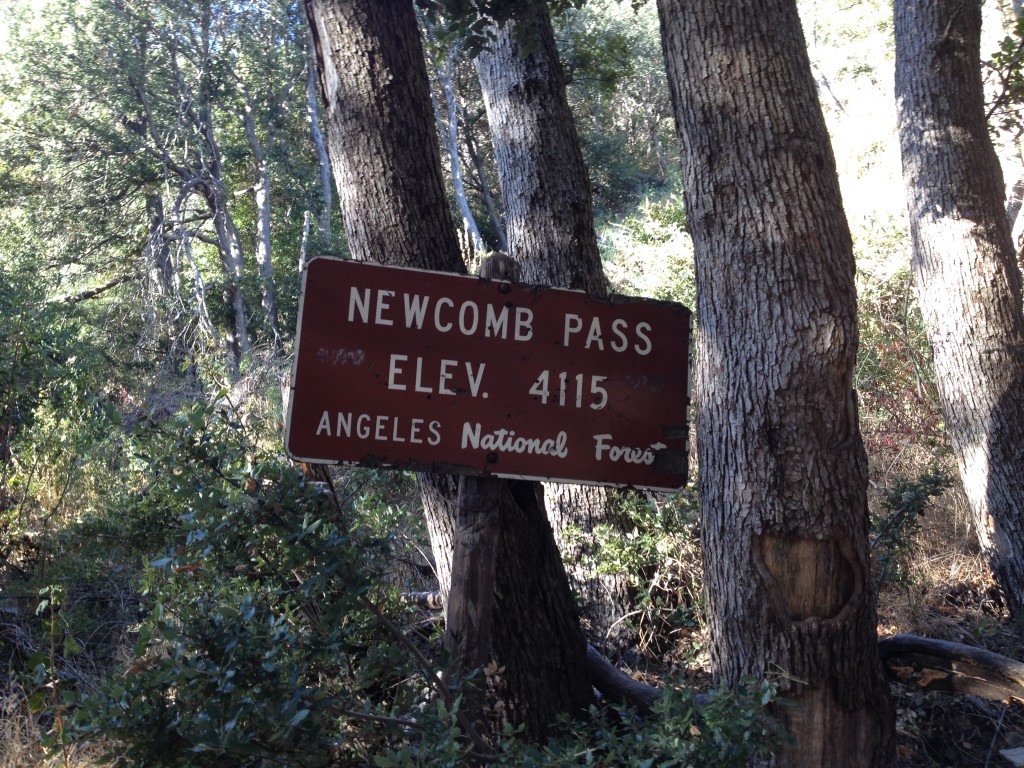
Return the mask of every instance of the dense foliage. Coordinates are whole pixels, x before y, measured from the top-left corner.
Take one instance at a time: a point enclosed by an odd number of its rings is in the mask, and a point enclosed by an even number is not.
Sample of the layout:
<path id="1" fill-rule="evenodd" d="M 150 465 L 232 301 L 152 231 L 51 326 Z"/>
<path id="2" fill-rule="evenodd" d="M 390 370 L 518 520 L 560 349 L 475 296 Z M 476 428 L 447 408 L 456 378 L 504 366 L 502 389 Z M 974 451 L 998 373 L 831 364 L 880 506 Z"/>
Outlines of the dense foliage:
<path id="1" fill-rule="evenodd" d="M 463 711 L 457 685 L 441 686 L 440 615 L 410 604 L 407 594 L 436 588 L 414 477 L 361 470 L 318 474 L 283 457 L 280 381 L 292 351 L 301 258 L 346 252 L 316 136 L 319 120 L 300 2 L 156 0 L 20 0 L 0 7 L 0 511 L 0 767 L 99 761 L 125 766 L 461 766 L 474 756 L 514 766 L 736 766 L 783 738 L 764 714 L 778 681 L 751 681 L 743 690 L 696 697 L 709 687 L 700 567 L 700 513 L 695 486 L 678 495 L 629 494 L 624 537 L 603 526 L 592 533 L 595 571 L 627 575 L 633 610 L 623 618 L 637 645 L 619 661 L 665 691 L 649 715 L 601 701 L 542 746 L 523 742 L 490 699 L 483 715 Z M 1003 651 L 1018 641 L 1000 612 L 961 509 L 922 326 L 909 278 L 905 216 L 888 191 L 899 175 L 886 99 L 891 58 L 887 3 L 874 0 L 839 10 L 828 4 L 801 4 L 821 96 L 831 122 L 858 254 L 861 340 L 856 382 L 872 477 L 872 532 L 884 628 L 983 641 Z M 695 303 L 693 267 L 654 3 L 571 0 L 552 6 L 570 94 L 591 175 L 605 275 L 615 292 Z M 483 247 L 501 246 L 503 221 L 492 147 L 471 56 L 482 30 L 469 6 L 505 13 L 513 4 L 436 1 L 423 4 L 440 134 L 456 137 L 448 159 L 461 165 L 465 188 L 450 188 L 453 214 L 478 229 Z M 1007 176 L 1020 176 L 1021 21 L 1007 21 L 991 47 L 992 128 L 1016 154 Z M 932 744 L 926 721 L 944 706 L 907 697 L 900 725 L 917 765 L 960 764 Z M 470 682 L 499 691 L 502 671 L 491 667 Z"/>

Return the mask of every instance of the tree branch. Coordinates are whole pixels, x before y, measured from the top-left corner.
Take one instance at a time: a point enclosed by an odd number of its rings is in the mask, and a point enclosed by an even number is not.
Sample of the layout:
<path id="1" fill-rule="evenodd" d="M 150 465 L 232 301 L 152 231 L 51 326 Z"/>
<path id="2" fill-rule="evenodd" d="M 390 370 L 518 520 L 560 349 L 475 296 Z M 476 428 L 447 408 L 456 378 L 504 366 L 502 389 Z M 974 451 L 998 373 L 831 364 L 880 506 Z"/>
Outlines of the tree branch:
<path id="1" fill-rule="evenodd" d="M 131 280 L 139 279 L 142 276 L 138 273 L 134 273 L 118 277 L 99 287 L 83 291 L 79 293 L 57 298 L 55 303 L 74 304 L 89 299 L 94 298 L 115 287 Z"/>
<path id="2" fill-rule="evenodd" d="M 930 690 L 944 691 L 949 693 L 971 695 L 1002 702 L 1013 700 L 1024 704 L 1024 663 L 990 651 L 953 642 L 905 634 L 879 640 L 879 652 L 888 671 L 903 683 Z"/>

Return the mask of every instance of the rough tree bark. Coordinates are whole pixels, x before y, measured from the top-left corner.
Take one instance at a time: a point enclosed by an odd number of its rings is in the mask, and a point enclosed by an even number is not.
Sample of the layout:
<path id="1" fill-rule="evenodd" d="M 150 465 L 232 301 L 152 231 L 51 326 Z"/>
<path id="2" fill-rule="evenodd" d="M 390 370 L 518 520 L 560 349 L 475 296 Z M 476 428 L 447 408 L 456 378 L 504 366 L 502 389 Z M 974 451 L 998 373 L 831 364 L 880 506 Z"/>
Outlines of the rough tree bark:
<path id="1" fill-rule="evenodd" d="M 858 338 L 852 244 L 841 201 L 834 160 L 817 97 L 794 0 L 659 0 L 665 56 L 682 155 L 685 200 L 695 248 L 698 298 L 695 400 L 699 457 L 703 547 L 713 668 L 719 681 L 728 685 L 781 670 L 790 705 L 776 710 L 796 743 L 784 749 L 780 764 L 791 766 L 889 766 L 895 763 L 893 707 L 876 646 L 876 618 L 867 547 L 867 464 L 859 429 L 852 380 Z"/>
<path id="2" fill-rule="evenodd" d="M 411 0 L 305 0 L 312 27 L 327 118 L 328 146 L 350 248 L 355 258 L 443 271 L 462 272 L 457 236 L 444 193 L 440 154 L 432 117 L 425 63 Z M 507 669 L 509 715 L 532 736 L 543 736 L 559 712 L 579 710 L 591 701 L 585 646 L 566 579 L 536 483 L 509 483 L 503 496 L 501 536 L 498 545 L 493 642 L 497 661 Z M 420 475 L 420 485 L 442 588 L 446 592 L 450 581 L 455 491 L 451 477 Z"/>
<path id="3" fill-rule="evenodd" d="M 901 145 L 911 224 L 914 274 L 923 315 L 928 328 L 940 401 L 981 546 L 1014 615 L 1024 615 L 1024 418 L 1024 311 L 1021 276 L 1004 207 L 1002 173 L 987 131 L 979 56 L 981 21 L 980 4 L 953 0 L 899 0 L 895 3 L 896 85 Z"/>
<path id="4" fill-rule="evenodd" d="M 517 18 L 493 30 L 494 38 L 476 61 L 493 142 L 506 214 L 509 254 L 521 264 L 525 282 L 581 290 L 603 297 L 607 292 L 594 226 L 591 188 L 574 121 L 565 93 L 565 80 L 548 11 L 542 2 L 521 3 Z M 555 484 L 546 486 L 548 514 L 575 590 L 585 598 L 584 617 L 588 622 L 591 642 L 606 650 L 620 650 L 632 637 L 621 621 L 628 608 L 628 583 L 625 575 L 598 575 L 594 569 L 593 530 L 599 524 L 619 525 L 617 500 L 606 488 Z"/>

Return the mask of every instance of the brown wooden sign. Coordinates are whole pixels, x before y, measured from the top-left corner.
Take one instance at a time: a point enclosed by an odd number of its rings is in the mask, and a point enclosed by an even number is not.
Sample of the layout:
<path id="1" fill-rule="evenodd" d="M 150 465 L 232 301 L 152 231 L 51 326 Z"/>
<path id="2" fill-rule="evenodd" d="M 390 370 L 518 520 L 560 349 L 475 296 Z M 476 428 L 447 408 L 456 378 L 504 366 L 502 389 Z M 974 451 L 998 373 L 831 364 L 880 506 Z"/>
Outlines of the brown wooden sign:
<path id="1" fill-rule="evenodd" d="M 648 488 L 670 490 L 684 486 L 687 475 L 687 423 L 690 311 L 680 304 L 648 300 L 594 298 L 581 292 L 317 257 L 305 269 L 286 440 L 288 453 L 296 460 Z"/>

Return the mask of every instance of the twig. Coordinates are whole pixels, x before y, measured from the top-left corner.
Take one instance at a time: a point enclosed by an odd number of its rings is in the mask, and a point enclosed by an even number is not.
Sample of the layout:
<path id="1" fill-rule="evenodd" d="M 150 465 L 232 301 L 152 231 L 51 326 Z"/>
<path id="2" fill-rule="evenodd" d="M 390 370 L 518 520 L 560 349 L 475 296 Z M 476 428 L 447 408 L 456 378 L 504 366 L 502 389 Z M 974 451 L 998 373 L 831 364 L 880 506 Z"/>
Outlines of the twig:
<path id="1" fill-rule="evenodd" d="M 493 762 L 497 757 L 487 742 L 481 737 L 472 721 L 458 705 L 457 698 L 449 688 L 443 684 L 435 672 L 434 666 L 395 624 L 371 601 L 361 595 L 359 600 L 363 607 L 373 613 L 392 637 L 408 650 L 422 667 L 428 684 L 441 696 L 449 710 L 453 712 L 464 733 L 475 748 L 474 756 L 483 761 Z"/>
<path id="2" fill-rule="evenodd" d="M 1000 717 L 995 728 L 986 757 L 985 763 L 983 768 L 989 768 L 990 763 L 995 747 L 996 741 L 1006 715 L 1007 707 L 1004 705 L 1001 712 Z"/>
<path id="3" fill-rule="evenodd" d="M 353 710 L 341 709 L 341 713 L 347 717 L 354 719 L 360 719 L 390 725 L 394 725 L 419 730 L 421 727 L 419 723 L 410 719 L 389 717 L 354 711 Z"/>

